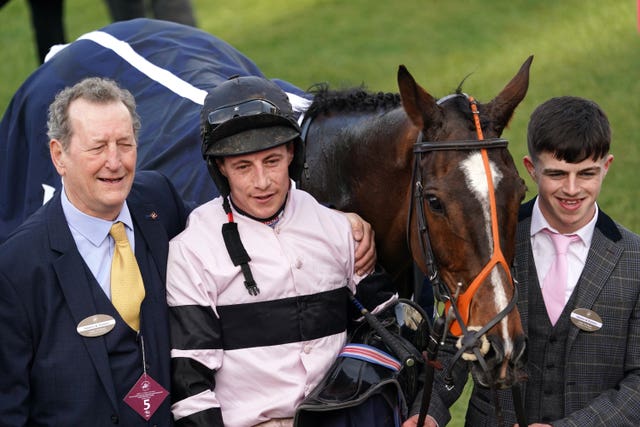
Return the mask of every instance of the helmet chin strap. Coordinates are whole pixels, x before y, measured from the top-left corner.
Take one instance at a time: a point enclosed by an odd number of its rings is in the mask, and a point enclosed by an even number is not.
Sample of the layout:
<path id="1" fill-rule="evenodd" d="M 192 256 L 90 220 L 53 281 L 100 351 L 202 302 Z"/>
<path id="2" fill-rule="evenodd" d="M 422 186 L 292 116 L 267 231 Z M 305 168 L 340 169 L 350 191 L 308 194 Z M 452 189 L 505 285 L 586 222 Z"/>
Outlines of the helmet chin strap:
<path id="1" fill-rule="evenodd" d="M 248 263 L 251 259 L 245 249 L 240 238 L 237 225 L 234 221 L 229 201 L 229 196 L 223 198 L 223 206 L 228 218 L 228 222 L 222 225 L 222 231 L 224 242 L 234 266 L 240 266 L 244 277 L 244 284 L 249 294 L 253 296 L 259 295 L 260 291 L 254 279 Z"/>

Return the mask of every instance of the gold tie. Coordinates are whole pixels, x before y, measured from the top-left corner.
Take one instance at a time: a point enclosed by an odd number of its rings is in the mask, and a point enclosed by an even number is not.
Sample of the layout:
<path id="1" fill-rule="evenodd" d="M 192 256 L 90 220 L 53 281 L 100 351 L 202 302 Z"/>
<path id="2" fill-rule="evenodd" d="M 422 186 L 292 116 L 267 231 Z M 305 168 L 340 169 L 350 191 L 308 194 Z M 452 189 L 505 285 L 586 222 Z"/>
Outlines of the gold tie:
<path id="1" fill-rule="evenodd" d="M 140 271 L 126 234 L 123 222 L 116 222 L 112 226 L 109 234 L 115 239 L 115 247 L 112 261 L 111 272 L 111 300 L 114 306 L 128 325 L 133 329 L 139 331 L 140 315 L 140 305 L 145 296 L 145 291 Z"/>

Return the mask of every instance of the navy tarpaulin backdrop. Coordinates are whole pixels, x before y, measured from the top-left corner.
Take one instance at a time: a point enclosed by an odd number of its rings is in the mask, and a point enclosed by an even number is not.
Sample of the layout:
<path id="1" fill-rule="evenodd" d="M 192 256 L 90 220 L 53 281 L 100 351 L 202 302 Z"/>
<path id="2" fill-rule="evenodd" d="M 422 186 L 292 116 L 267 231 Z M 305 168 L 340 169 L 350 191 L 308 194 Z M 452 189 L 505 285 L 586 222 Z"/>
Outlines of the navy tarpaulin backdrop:
<path id="1" fill-rule="evenodd" d="M 218 194 L 200 154 L 199 116 L 201 107 L 207 92 L 233 75 L 264 75 L 252 61 L 224 41 L 195 28 L 168 22 L 144 19 L 113 23 L 102 29 L 84 35 L 60 51 L 36 70 L 16 92 L 0 124 L 0 242 L 62 186 L 50 159 L 46 131 L 47 109 L 57 92 L 89 76 L 111 77 L 135 96 L 142 125 L 139 136 L 138 169 L 158 170 L 168 176 L 187 201 L 203 203 Z M 274 79 L 289 94 L 296 110 L 304 109 L 306 93 L 286 82 Z"/>

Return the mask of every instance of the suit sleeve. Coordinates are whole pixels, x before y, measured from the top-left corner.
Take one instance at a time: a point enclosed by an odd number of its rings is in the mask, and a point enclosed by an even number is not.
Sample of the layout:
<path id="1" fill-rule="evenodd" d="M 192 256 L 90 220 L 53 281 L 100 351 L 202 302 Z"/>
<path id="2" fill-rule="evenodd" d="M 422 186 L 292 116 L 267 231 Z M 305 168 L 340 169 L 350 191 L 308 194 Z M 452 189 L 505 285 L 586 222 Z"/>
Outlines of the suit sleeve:
<path id="1" fill-rule="evenodd" d="M 601 337 L 595 336 L 576 341 L 574 353 L 583 357 L 574 363 L 581 369 L 581 381 L 567 392 L 574 392 L 575 387 L 597 391 L 597 384 L 609 383 L 610 387 L 602 392 L 594 393 L 595 397 L 583 408 L 573 412 L 564 418 L 553 422 L 553 426 L 605 426 L 640 425 L 640 277 L 638 276 L 640 255 L 640 246 L 637 239 L 635 248 L 626 250 L 617 267 L 609 281 L 616 283 L 617 289 L 605 289 L 611 299 L 601 303 L 602 307 L 595 310 L 601 312 L 612 311 L 611 315 L 603 317 L 603 322 L 615 323 L 610 332 Z M 605 360 L 597 366 L 590 366 L 595 356 Z M 567 383 L 578 383 L 568 377 Z M 593 351 L 600 352 L 594 356 Z M 615 303 L 616 298 L 622 299 Z"/>
<path id="2" fill-rule="evenodd" d="M 30 327 L 25 310 L 19 299 L 15 289 L 4 274 L 0 271 L 0 418 L 2 426 L 22 426 L 26 424 L 29 413 L 29 398 L 30 394 L 29 371 L 33 353 L 33 344 L 30 332 Z"/>
<path id="3" fill-rule="evenodd" d="M 171 337 L 172 400 L 172 411 L 177 427 L 206 426 L 223 427 L 220 405 L 215 392 L 215 373 L 221 366 L 223 355 L 220 322 L 208 293 L 204 288 L 201 276 L 190 260 L 191 255 L 181 242 L 172 241 L 170 245 L 167 272 L 167 294 L 169 309 Z"/>

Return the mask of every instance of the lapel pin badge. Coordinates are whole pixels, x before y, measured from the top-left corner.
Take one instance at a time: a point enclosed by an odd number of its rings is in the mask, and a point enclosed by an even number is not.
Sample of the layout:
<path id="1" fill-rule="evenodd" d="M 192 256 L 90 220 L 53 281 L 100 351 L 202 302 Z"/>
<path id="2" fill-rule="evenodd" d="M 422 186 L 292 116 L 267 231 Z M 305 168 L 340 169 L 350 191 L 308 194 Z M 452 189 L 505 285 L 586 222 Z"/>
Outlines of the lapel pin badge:
<path id="1" fill-rule="evenodd" d="M 116 322 L 113 317 L 105 314 L 95 314 L 84 319 L 77 325 L 77 332 L 84 337 L 95 337 L 107 334 L 109 332 L 114 328 Z"/>
<path id="2" fill-rule="evenodd" d="M 146 215 L 146 219 L 157 220 L 159 215 L 154 211 L 153 211 Z"/>
<path id="3" fill-rule="evenodd" d="M 571 312 L 570 318 L 573 324 L 583 331 L 589 332 L 593 332 L 602 328 L 603 324 L 601 317 L 595 312 L 591 310 L 584 308 L 577 308 Z"/>

